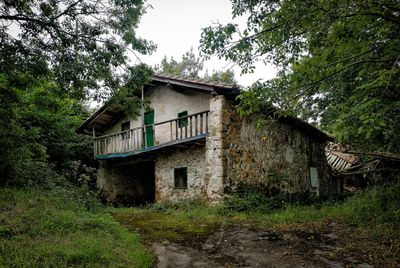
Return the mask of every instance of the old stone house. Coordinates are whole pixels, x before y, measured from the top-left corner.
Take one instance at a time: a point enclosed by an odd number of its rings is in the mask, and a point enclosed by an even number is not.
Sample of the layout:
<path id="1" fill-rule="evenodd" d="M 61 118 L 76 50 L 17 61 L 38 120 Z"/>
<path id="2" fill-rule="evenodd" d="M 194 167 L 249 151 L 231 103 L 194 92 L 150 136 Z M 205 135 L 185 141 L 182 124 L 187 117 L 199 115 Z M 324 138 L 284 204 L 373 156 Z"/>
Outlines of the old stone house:
<path id="1" fill-rule="evenodd" d="M 258 129 L 251 118 L 241 119 L 236 113 L 233 106 L 235 98 L 240 91 L 235 85 L 221 84 L 161 75 L 154 75 L 150 84 L 142 89 L 143 97 L 150 102 L 150 108 L 137 118 L 129 118 L 121 111 L 117 111 L 106 105 L 101 108 L 82 124 L 78 131 L 82 133 L 94 134 L 94 154 L 100 165 L 97 184 L 108 200 L 128 203 L 147 202 L 185 198 L 202 198 L 210 200 L 217 200 L 234 189 L 239 183 L 262 187 L 275 187 L 281 190 L 292 192 L 310 191 L 319 194 L 329 193 L 335 186 L 328 178 L 324 147 L 330 137 L 313 126 L 295 118 L 283 117 L 273 121 L 266 121 L 266 125 Z"/>

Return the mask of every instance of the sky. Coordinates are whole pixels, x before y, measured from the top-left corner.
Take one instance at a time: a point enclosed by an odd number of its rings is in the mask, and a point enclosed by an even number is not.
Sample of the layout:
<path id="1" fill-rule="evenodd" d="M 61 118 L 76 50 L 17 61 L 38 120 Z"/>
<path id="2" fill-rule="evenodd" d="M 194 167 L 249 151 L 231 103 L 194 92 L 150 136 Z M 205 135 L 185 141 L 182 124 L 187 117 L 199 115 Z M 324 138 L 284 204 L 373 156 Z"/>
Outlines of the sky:
<path id="1" fill-rule="evenodd" d="M 194 52 L 198 54 L 199 41 L 201 36 L 201 29 L 218 22 L 225 24 L 232 21 L 231 8 L 231 4 L 229 0 L 149 0 L 146 2 L 152 6 L 142 18 L 137 31 L 138 36 L 152 41 L 158 46 L 157 51 L 150 56 L 140 56 L 141 61 L 150 65 L 159 64 L 164 56 L 173 57 L 177 60 L 181 59 L 182 55 L 193 47 Z M 211 60 L 205 62 L 204 67 L 210 73 L 214 70 L 226 70 L 232 67 L 236 75 L 239 85 L 244 86 L 249 86 L 256 81 L 260 79 L 265 80 L 273 78 L 277 72 L 273 66 L 267 66 L 261 62 L 256 65 L 256 69 L 254 73 L 240 76 L 240 68 L 231 63 L 212 57 Z M 234 21 L 240 25 L 245 25 L 245 18 Z"/>

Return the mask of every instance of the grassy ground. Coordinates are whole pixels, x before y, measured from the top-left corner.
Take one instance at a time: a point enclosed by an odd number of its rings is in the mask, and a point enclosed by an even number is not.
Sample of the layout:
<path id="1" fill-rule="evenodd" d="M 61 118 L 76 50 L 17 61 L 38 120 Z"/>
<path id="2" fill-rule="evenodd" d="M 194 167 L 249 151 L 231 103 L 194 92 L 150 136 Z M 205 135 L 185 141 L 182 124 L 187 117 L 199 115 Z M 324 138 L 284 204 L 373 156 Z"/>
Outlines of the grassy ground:
<path id="1" fill-rule="evenodd" d="M 167 203 L 155 204 L 146 208 L 107 208 L 100 205 L 96 200 L 79 193 L 62 189 L 50 191 L 30 190 L 0 189 L 0 267 L 151 267 L 152 257 L 142 245 L 137 233 L 138 229 L 145 235 L 143 239 L 169 240 L 188 244 L 204 241 L 209 235 L 223 226 L 238 225 L 250 226 L 261 229 L 272 229 L 277 231 L 294 230 L 306 230 L 313 233 L 324 232 L 333 221 L 340 227 L 341 256 L 356 252 L 365 260 L 378 267 L 400 266 L 400 200 L 398 196 L 400 184 L 376 188 L 364 193 L 356 195 L 341 203 L 322 203 L 311 205 L 284 205 L 276 210 L 276 199 L 271 206 L 271 201 L 252 196 L 236 197 L 221 204 L 209 205 L 197 200 L 184 201 L 177 203 Z"/>
<path id="2" fill-rule="evenodd" d="M 54 190 L 50 192 L 37 190 L 30 190 L 0 189 L 0 267 L 151 267 L 151 257 L 141 244 L 138 234 L 128 231 L 111 217 L 96 200 L 65 190 Z"/>

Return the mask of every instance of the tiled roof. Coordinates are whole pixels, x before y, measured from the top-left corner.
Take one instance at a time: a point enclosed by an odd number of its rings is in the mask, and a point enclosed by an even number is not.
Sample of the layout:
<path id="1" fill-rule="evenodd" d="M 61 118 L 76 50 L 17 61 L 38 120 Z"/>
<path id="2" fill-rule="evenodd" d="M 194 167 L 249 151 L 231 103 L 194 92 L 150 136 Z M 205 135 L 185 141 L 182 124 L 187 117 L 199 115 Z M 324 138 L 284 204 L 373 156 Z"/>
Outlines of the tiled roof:
<path id="1" fill-rule="evenodd" d="M 217 88 L 234 89 L 238 89 L 239 87 L 238 85 L 234 84 L 224 83 L 222 82 L 208 81 L 200 79 L 189 78 L 177 76 L 168 75 L 164 74 L 156 74 L 153 76 L 153 80 L 166 79 L 188 83 L 190 83 L 196 85 L 201 85 L 208 86 L 213 88 Z"/>

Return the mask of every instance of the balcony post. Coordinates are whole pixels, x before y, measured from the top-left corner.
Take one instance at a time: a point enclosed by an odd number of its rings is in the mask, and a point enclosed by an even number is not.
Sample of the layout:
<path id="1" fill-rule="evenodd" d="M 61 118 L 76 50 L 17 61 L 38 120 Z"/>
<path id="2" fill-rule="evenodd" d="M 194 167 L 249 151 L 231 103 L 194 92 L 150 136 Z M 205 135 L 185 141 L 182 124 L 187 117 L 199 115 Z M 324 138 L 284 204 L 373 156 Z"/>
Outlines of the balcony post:
<path id="1" fill-rule="evenodd" d="M 93 151 L 94 157 L 96 157 L 97 151 L 96 137 L 94 125 L 92 125 L 93 141 Z"/>

